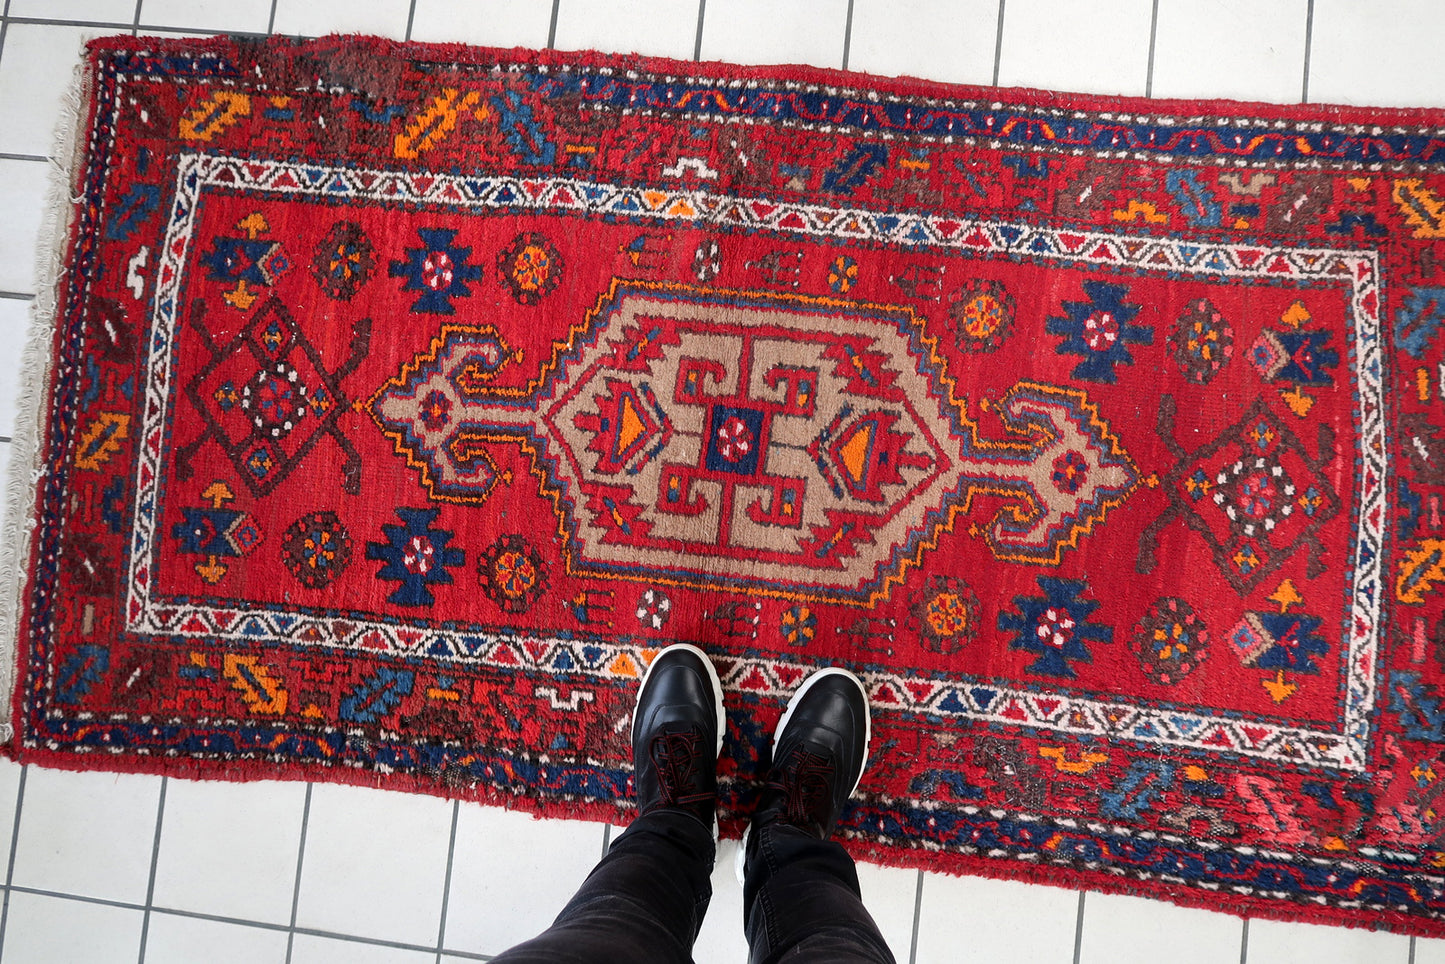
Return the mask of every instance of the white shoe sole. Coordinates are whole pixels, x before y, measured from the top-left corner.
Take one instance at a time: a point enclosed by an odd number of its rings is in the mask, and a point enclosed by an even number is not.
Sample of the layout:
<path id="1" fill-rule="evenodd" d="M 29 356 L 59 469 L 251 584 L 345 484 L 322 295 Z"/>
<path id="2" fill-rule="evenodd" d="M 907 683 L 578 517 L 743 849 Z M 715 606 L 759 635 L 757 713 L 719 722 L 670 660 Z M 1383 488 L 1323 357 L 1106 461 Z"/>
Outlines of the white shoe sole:
<path id="1" fill-rule="evenodd" d="M 866 708 L 870 705 L 866 690 L 860 679 L 850 671 L 836 667 L 830 667 L 812 674 L 792 696 L 774 731 L 772 745 L 776 746 L 779 737 L 788 724 L 797 705 L 812 686 L 826 676 L 841 675 L 851 679 L 862 693 Z M 735 875 L 739 885 L 743 885 L 746 848 L 752 826 L 750 822 L 742 836 L 734 862 Z M 861 782 L 861 776 L 866 770 L 871 740 L 871 710 L 865 714 L 865 740 L 863 760 L 858 777 L 849 794 L 850 798 Z"/>

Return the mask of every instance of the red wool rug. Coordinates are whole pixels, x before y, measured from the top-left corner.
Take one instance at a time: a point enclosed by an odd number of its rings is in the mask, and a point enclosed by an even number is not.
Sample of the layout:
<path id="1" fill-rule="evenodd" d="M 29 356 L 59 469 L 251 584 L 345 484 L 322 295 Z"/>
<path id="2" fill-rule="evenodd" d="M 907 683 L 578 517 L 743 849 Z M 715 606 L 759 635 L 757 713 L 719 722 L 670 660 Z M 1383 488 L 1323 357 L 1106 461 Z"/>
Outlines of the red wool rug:
<path id="1" fill-rule="evenodd" d="M 282 777 L 371 783 L 624 822 L 631 807 L 626 732 L 637 679 L 657 647 L 681 638 L 712 653 L 729 693 L 723 806 L 737 829 L 783 699 L 812 668 L 844 664 L 867 680 L 876 710 L 873 760 L 843 830 L 854 852 L 891 863 L 1137 893 L 1247 914 L 1445 934 L 1445 551 L 1441 325 L 1445 320 L 1445 118 L 1435 113 L 1107 100 L 894 81 L 838 73 L 336 40 L 309 43 L 122 39 L 93 44 L 70 187 L 73 205 L 35 425 L 20 445 L 33 534 L 19 569 L 12 753 L 34 763 L 232 778 Z"/>

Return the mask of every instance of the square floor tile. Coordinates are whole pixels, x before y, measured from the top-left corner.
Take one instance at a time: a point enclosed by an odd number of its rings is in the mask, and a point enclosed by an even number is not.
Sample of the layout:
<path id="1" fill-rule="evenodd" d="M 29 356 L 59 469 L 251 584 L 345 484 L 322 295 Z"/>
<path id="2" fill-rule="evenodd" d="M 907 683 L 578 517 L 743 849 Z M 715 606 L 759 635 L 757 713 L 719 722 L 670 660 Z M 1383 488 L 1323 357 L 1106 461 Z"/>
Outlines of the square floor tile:
<path id="1" fill-rule="evenodd" d="M 0 479 L 8 480 L 12 451 L 12 443 L 0 443 Z M 0 511 L 0 527 L 3 525 L 11 510 L 6 499 L 6 507 Z M 10 820 L 11 832 L 13 835 L 14 823 L 14 817 L 13 812 L 14 802 L 13 800 L 5 806 L 10 809 Z"/>
<path id="2" fill-rule="evenodd" d="M 434 947 L 439 927 L 453 804 L 434 797 L 320 783 L 313 787 L 307 830 L 297 917 L 299 927 Z"/>
<path id="3" fill-rule="evenodd" d="M 0 232 L 0 290 L 30 294 L 35 292 L 37 245 L 46 208 L 51 172 L 50 163 L 43 161 L 0 159 L 0 221 L 6 224 L 7 230 Z"/>
<path id="4" fill-rule="evenodd" d="M 445 936 L 446 949 L 491 955 L 537 935 L 549 925 L 599 859 L 603 824 L 570 820 L 538 820 L 526 813 L 462 803 L 458 819 Z"/>
<path id="5" fill-rule="evenodd" d="M 87 964 L 133 964 L 138 959 L 143 911 L 73 900 L 11 892 L 4 942 L 0 957 L 8 964 L 56 964 L 60 962 L 83 962 Z"/>
<path id="6" fill-rule="evenodd" d="M 1414 953 L 1412 964 L 1445 964 L 1445 939 L 1437 939 L 1415 938 Z"/>
<path id="7" fill-rule="evenodd" d="M 96 772 L 77 773 L 31 767 L 27 771 L 13 875 L 15 884 L 39 889 L 137 903 L 144 903 L 153 851 L 161 777 Z"/>
<path id="8" fill-rule="evenodd" d="M 400 39 L 404 38 L 410 6 L 409 0 L 276 0 L 274 30 L 277 34 L 311 36 L 320 36 L 333 33 L 350 34 L 367 34 Z"/>
<path id="9" fill-rule="evenodd" d="M 918 871 L 861 863 L 856 865 L 863 901 L 897 960 L 908 960 L 911 950 L 916 900 L 918 893 Z"/>
<path id="10" fill-rule="evenodd" d="M 623 53 L 631 52 L 682 59 L 692 59 L 695 48 L 699 8 L 698 0 L 560 0 L 554 46 L 559 49 L 593 49 Z"/>
<path id="11" fill-rule="evenodd" d="M 11 843 L 14 835 L 14 825 L 19 784 L 23 768 L 10 759 L 0 758 L 0 854 L 4 854 L 7 861 Z M 0 443 L 0 480 L 6 477 L 3 470 L 7 469 L 10 445 L 6 443 Z M 3 517 L 0 517 L 0 526 L 3 526 Z"/>
<path id="12" fill-rule="evenodd" d="M 1080 951 L 1080 964 L 1151 964 L 1167 958 L 1172 964 L 1236 964 L 1240 959 L 1243 937 L 1243 919 L 1138 897 L 1090 892 L 1085 899 Z"/>
<path id="13" fill-rule="evenodd" d="M 128 25 L 134 22 L 135 0 L 10 0 L 8 14 L 14 17 L 115 23 Z"/>
<path id="14" fill-rule="evenodd" d="M 855 0 L 848 68 L 888 76 L 907 75 L 941 81 L 985 85 L 992 83 L 997 37 L 999 9 L 998 0 Z"/>
<path id="15" fill-rule="evenodd" d="M 449 0 L 416 0 L 411 36 L 413 40 L 432 42 L 457 42 L 498 47 L 521 46 L 541 48 L 546 46 L 551 20 L 552 3 L 535 0 L 475 0 L 461 5 Z"/>
<path id="16" fill-rule="evenodd" d="M 1445 30 L 1445 7 L 1436 0 L 1373 0 L 1367 4 L 1354 0 L 1315 0 L 1310 60 L 1309 99 L 1314 102 L 1385 106 L 1445 107 L 1445 58 L 1440 55 L 1440 38 Z"/>
<path id="17" fill-rule="evenodd" d="M 705 13 L 700 57 L 705 60 L 722 60 L 745 64 L 805 64 L 836 68 L 841 67 L 846 28 L 847 0 L 709 0 Z"/>
<path id="18" fill-rule="evenodd" d="M 1039 962 L 1067 962 L 1073 959 L 1077 921 L 1078 891 L 981 878 L 926 874 L 922 890 L 916 964 L 1035 964 Z"/>
<path id="19" fill-rule="evenodd" d="M 719 844 L 714 870 L 711 878 L 713 893 L 706 916 L 693 950 L 694 964 L 737 964 L 748 959 L 748 946 L 744 935 L 742 889 L 736 878 L 735 863 L 739 840 L 722 840 Z"/>
<path id="20" fill-rule="evenodd" d="M 23 353 L 30 321 L 31 302 L 27 300 L 7 298 L 0 298 L 0 438 L 13 438 L 17 417 Z M 5 792 L 0 784 L 0 793 Z"/>
<path id="21" fill-rule="evenodd" d="M 271 11 L 271 0 L 143 0 L 140 15 L 140 24 L 156 27 L 171 27 L 217 31 L 236 31 L 256 33 L 266 33 Z"/>
<path id="22" fill-rule="evenodd" d="M 1407 936 L 1349 928 L 1287 923 L 1265 920 L 1250 920 L 1245 961 L 1249 964 L 1406 964 L 1410 956 L 1410 940 Z"/>
<path id="23" fill-rule="evenodd" d="M 302 934 L 295 936 L 290 964 L 435 964 L 436 952 L 426 952 Z"/>
<path id="24" fill-rule="evenodd" d="M 50 154 L 63 97 L 72 83 L 75 67 L 80 61 L 84 43 L 90 39 L 115 34 L 114 30 L 95 27 L 63 27 L 27 24 L 11 24 L 7 29 L 3 49 L 0 53 L 0 152 L 46 156 Z"/>
<path id="25" fill-rule="evenodd" d="M 1152 0 L 1072 0 L 1066 4 L 1050 0 L 1010 0 L 1005 4 L 998 84 L 1064 91 L 1143 95 L 1147 82 L 1149 37 L 1152 17 Z"/>
<path id="26" fill-rule="evenodd" d="M 300 783 L 278 782 L 233 783 L 173 780 L 168 783 L 153 901 L 155 906 L 285 925 L 290 921 L 306 786 Z"/>
<path id="27" fill-rule="evenodd" d="M 1158 10 L 1152 88 L 1154 97 L 1227 99 L 1298 103 L 1302 93 L 1308 0 L 1205 0 L 1201 2 L 1161 3 Z"/>
<path id="28" fill-rule="evenodd" d="M 149 920 L 143 964 L 192 964 L 203 961 L 207 964 L 256 964 L 285 961 L 287 934 L 283 931 L 153 912 Z"/>

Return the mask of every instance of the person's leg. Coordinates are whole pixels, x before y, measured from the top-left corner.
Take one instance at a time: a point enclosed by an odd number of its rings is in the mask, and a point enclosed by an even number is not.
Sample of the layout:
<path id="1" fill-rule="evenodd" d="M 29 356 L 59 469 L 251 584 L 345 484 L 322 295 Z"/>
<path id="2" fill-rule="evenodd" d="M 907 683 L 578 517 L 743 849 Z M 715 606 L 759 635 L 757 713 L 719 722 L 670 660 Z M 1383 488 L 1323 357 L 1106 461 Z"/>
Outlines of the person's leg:
<path id="1" fill-rule="evenodd" d="M 711 896 L 710 876 L 715 856 L 716 759 L 721 746 L 723 723 L 720 682 L 704 653 L 681 643 L 665 650 L 655 658 L 640 688 L 631 731 L 639 817 L 617 839 L 547 932 L 492 959 L 507 964 L 602 964 L 606 962 L 687 962 Z"/>
<path id="2" fill-rule="evenodd" d="M 715 848 L 712 831 L 690 815 L 659 809 L 635 820 L 615 841 L 547 931 L 493 959 L 508 964 L 593 964 L 650 961 L 691 964 L 691 949 L 711 896 L 710 876 Z"/>
<path id="3" fill-rule="evenodd" d="M 840 844 L 829 839 L 845 803 L 857 785 L 866 764 L 869 733 L 868 702 L 862 684 L 848 672 L 832 668 L 812 675 L 792 698 L 775 734 L 772 769 L 741 854 L 744 886 L 744 923 L 752 964 L 786 961 L 844 964 L 894 964 L 894 957 L 862 902 L 854 862 Z"/>

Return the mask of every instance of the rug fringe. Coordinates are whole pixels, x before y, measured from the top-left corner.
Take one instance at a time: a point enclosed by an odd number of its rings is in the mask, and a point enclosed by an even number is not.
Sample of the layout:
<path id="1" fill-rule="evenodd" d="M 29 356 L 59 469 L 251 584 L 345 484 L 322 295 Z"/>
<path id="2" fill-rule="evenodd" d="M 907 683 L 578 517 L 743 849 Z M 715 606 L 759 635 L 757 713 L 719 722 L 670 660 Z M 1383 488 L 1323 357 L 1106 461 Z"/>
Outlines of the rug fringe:
<path id="1" fill-rule="evenodd" d="M 0 531 L 0 699 L 7 708 L 12 706 L 17 668 L 21 602 L 34 527 L 34 503 L 44 471 L 41 454 L 48 413 L 46 404 L 52 366 L 52 350 L 60 286 L 67 272 L 65 251 L 78 198 L 72 194 L 74 169 L 82 156 L 82 111 L 89 102 L 91 73 L 87 56 L 77 65 L 62 100 L 60 117 L 53 135 L 46 205 L 37 246 L 36 286 L 22 358 L 17 398 L 17 419 L 10 448 L 3 527 Z M 13 713 L 5 713 L 0 724 L 0 746 L 8 746 L 14 738 Z"/>

